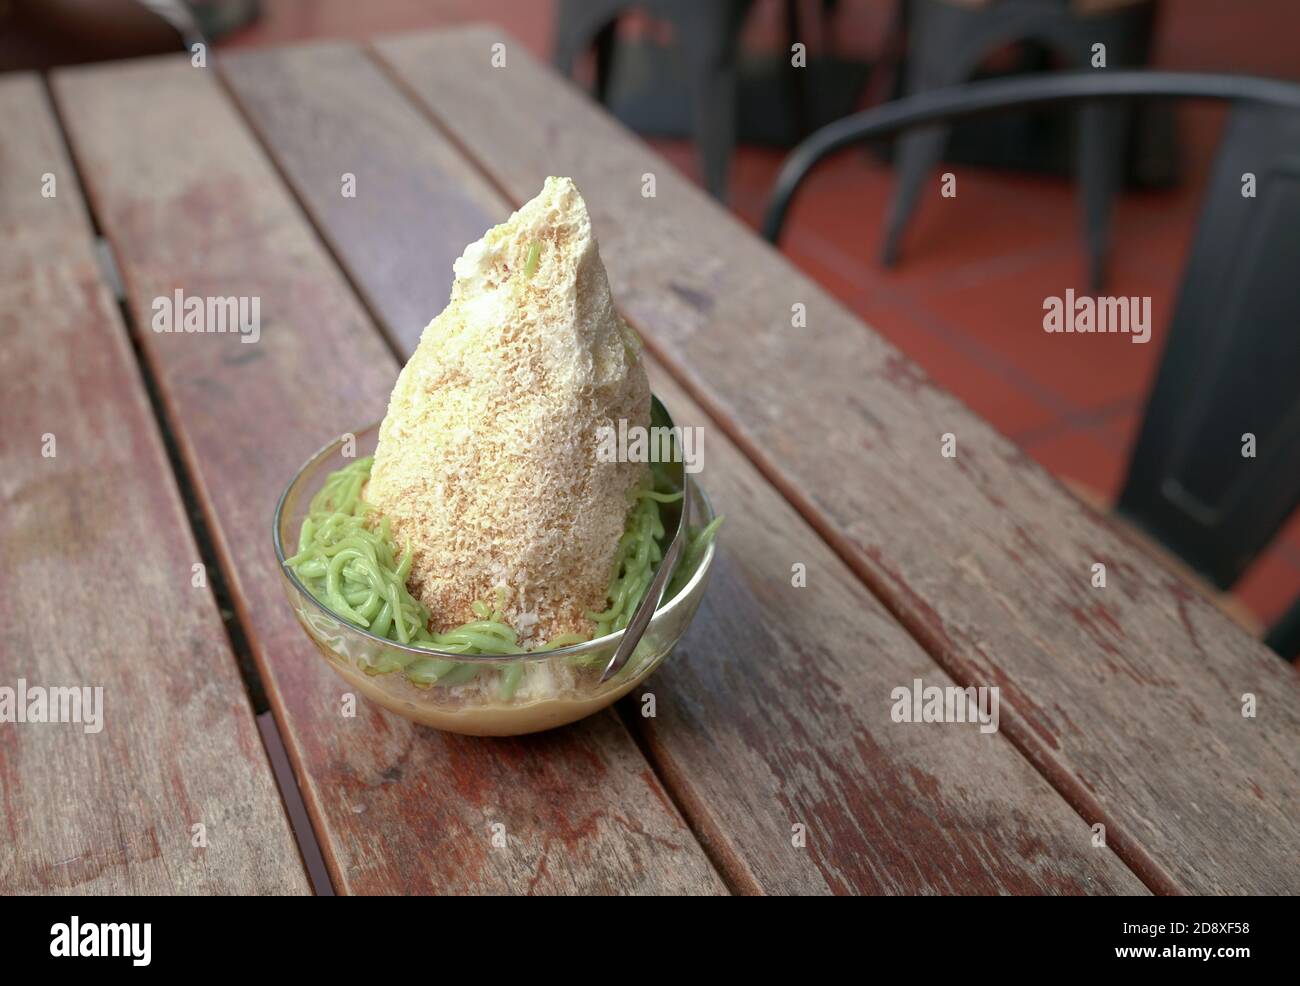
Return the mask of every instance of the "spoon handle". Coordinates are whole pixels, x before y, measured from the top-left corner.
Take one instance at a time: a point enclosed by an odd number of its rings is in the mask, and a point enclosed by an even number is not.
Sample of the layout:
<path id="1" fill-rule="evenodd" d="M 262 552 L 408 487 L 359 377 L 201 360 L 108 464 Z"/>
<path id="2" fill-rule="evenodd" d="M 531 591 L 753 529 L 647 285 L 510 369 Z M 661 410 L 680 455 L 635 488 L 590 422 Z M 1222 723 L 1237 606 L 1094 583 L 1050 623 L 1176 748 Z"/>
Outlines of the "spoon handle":
<path id="1" fill-rule="evenodd" d="M 677 530 L 644 597 L 624 631 L 620 643 L 600 679 L 604 683 L 619 673 L 627 663 L 649 624 L 658 607 L 671 574 L 677 566 L 684 551 L 689 523 L 690 503 L 689 485 L 684 482 L 681 513 Z"/>

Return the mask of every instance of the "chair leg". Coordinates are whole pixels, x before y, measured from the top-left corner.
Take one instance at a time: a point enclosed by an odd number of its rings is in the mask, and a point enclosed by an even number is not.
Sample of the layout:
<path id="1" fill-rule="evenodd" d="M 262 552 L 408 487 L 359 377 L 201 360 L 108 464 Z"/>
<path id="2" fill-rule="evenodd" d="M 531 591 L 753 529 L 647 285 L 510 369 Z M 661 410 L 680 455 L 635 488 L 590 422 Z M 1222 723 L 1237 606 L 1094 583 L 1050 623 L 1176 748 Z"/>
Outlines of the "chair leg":
<path id="1" fill-rule="evenodd" d="M 1300 657 L 1300 598 L 1297 598 L 1290 608 L 1268 634 L 1264 641 L 1286 661 L 1293 661 Z"/>
<path id="2" fill-rule="evenodd" d="M 987 23 L 982 12 L 974 12 L 934 0 L 908 0 L 911 4 L 906 10 L 909 34 L 905 93 L 909 95 L 960 84 L 968 79 L 988 45 L 985 36 Z M 891 202 L 881 254 L 881 263 L 890 267 L 898 260 L 903 234 L 925 183 L 942 157 L 951 128 L 945 124 L 912 129 L 897 140 L 894 166 L 896 188 Z"/>
<path id="3" fill-rule="evenodd" d="M 729 169 L 735 142 L 735 129 L 737 74 L 734 64 L 718 64 L 698 68 L 695 75 L 695 133 L 705 184 L 710 194 L 723 203 L 727 202 Z"/>
<path id="4" fill-rule="evenodd" d="M 557 72 L 566 78 L 571 78 L 577 57 L 587 44 L 586 25 L 574 16 L 572 0 L 561 0 L 555 23 L 556 34 L 552 61 Z"/>
<path id="5" fill-rule="evenodd" d="M 1124 187 L 1128 140 L 1133 112 L 1131 104 L 1108 101 L 1082 104 L 1077 118 L 1078 138 L 1076 170 L 1084 226 L 1090 288 L 1097 293 L 1104 288 L 1109 240 L 1109 221 L 1114 202 Z M 1151 8 L 1138 6 L 1105 17 L 1066 21 L 1061 26 L 1061 47 L 1080 68 L 1089 65 L 1093 43 L 1105 43 L 1109 64 L 1116 68 L 1141 66 L 1147 59 L 1151 27 Z"/>
<path id="6" fill-rule="evenodd" d="M 739 31 L 752 0 L 730 0 L 725 4 L 687 4 L 678 6 L 673 22 L 683 36 L 685 51 L 690 67 L 695 108 L 695 138 L 707 190 L 720 201 L 726 202 L 729 169 L 735 142 L 738 78 L 737 58 Z"/>
<path id="7" fill-rule="evenodd" d="M 898 140 L 895 159 L 896 187 L 890 204 L 880 261 L 886 266 L 894 266 L 899 256 L 902 236 L 916 204 L 922 187 L 941 158 L 950 130 L 947 126 L 934 126 L 914 129 Z"/>
<path id="8" fill-rule="evenodd" d="M 595 61 L 595 81 L 594 96 L 597 102 L 603 104 L 607 102 L 608 92 L 612 73 L 616 43 L 617 21 L 611 21 L 597 32 L 594 39 Z"/>
<path id="9" fill-rule="evenodd" d="M 1084 216 L 1091 288 L 1094 292 L 1102 289 L 1109 238 L 1109 222 L 1112 206 L 1123 179 L 1124 153 L 1129 113 L 1128 107 L 1116 104 L 1089 103 L 1080 108 L 1079 118 L 1078 181 Z"/>
<path id="10" fill-rule="evenodd" d="M 810 133 L 812 129 L 809 97 L 805 69 L 795 69 L 787 62 L 783 67 L 783 76 L 786 82 L 786 94 L 790 108 L 790 118 L 793 122 L 796 141 L 801 140 Z M 786 43 L 787 52 L 794 43 L 807 41 L 801 29 L 798 5 L 798 0 L 785 0 Z"/>

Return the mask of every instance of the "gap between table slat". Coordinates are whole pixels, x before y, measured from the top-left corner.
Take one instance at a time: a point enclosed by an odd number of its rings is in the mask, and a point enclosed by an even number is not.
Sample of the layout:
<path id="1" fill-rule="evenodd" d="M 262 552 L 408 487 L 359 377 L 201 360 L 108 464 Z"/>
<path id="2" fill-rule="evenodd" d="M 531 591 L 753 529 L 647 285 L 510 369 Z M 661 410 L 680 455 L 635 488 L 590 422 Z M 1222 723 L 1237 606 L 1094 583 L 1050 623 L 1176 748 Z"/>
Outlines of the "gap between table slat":
<path id="1" fill-rule="evenodd" d="M 310 889 L 210 588 L 193 582 L 200 559 L 129 342 L 94 255 L 94 234 L 82 205 L 79 182 L 40 80 L 20 73 L 0 79 L 0 116 L 5 132 L 23 136 L 0 147 L 0 233 L 4 282 L 0 290 L 0 378 L 7 419 L 0 436 L 3 507 L 0 515 L 0 621 L 7 633 L 0 659 L 4 685 L 103 687 L 102 732 L 85 733 L 79 724 L 0 724 L 0 790 L 7 833 L 0 859 L 0 886 L 8 893 L 306 893 Z M 45 174 L 54 177 L 53 195 L 41 195 Z M 53 456 L 41 455 L 45 434 L 53 436 Z"/>

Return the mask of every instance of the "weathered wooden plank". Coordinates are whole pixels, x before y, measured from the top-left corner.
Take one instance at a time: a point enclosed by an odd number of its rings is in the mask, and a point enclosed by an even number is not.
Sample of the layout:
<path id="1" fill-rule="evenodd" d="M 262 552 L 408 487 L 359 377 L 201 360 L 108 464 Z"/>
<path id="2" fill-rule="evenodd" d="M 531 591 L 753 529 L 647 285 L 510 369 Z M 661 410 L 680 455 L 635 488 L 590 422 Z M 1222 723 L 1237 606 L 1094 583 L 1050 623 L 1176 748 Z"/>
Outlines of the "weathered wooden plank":
<path id="1" fill-rule="evenodd" d="M 1092 849 L 1087 825 L 1005 740 L 956 726 L 897 725 L 889 719 L 890 691 L 918 676 L 943 687 L 949 680 L 670 378 L 652 365 L 655 385 L 679 421 L 707 428 L 705 482 L 727 519 L 723 549 L 704 607 L 683 644 L 650 684 L 658 716 L 643 721 L 636 700 L 626 710 L 734 886 L 770 892 L 1142 892 L 1144 888 L 1111 852 Z M 222 60 L 226 78 L 286 179 L 320 221 L 354 283 L 378 312 L 435 311 L 445 303 L 452 260 L 464 245 L 439 217 L 482 209 L 478 229 L 507 217 L 510 206 L 480 177 L 446 160 L 457 153 L 356 48 L 329 45 L 242 54 Z M 336 175 L 359 159 L 389 180 L 369 185 L 347 208 L 336 208 Z M 387 272 L 408 263 L 402 252 L 445 261 L 443 276 L 392 278 Z M 408 354 L 418 340 L 419 325 L 389 323 L 386 328 Z M 789 567 L 796 560 L 809 567 L 811 589 L 792 588 Z M 411 192 L 429 174 L 446 175 L 429 194 Z M 806 848 L 793 845 L 792 826 L 806 826 Z M 313 121 L 312 134 L 295 125 L 301 118 Z"/>
<path id="2" fill-rule="evenodd" d="M 513 200 L 524 200 L 550 172 L 572 175 L 591 201 L 617 298 L 677 377 L 958 681 L 1002 688 L 1006 731 L 1086 818 L 1106 825 L 1110 843 L 1156 889 L 1201 892 L 1294 892 L 1300 888 L 1300 857 L 1291 850 L 1300 837 L 1300 684 L 1292 671 L 1064 491 L 1054 480 L 674 171 L 669 165 L 516 45 L 509 45 L 506 68 L 491 67 L 490 48 L 501 32 L 477 28 L 385 40 L 377 50 L 432 113 Z M 1091 565 L 1107 564 L 1108 589 L 1091 588 Z M 939 454 L 944 433 L 957 436 L 957 458 Z M 806 305 L 807 327 L 792 328 L 792 305 Z M 1258 716 L 1243 717 L 1243 695 L 1257 699 Z M 641 194 L 648 174 L 656 178 L 655 197 Z"/>
<path id="3" fill-rule="evenodd" d="M 394 132 L 412 134 L 413 139 L 429 126 L 425 116 L 405 98 L 396 98 L 381 69 L 347 44 L 325 44 L 275 49 L 274 57 L 249 57 L 257 52 L 232 53 L 223 57 L 225 82 L 250 106 L 249 120 L 261 139 L 284 149 L 281 166 L 291 165 L 300 201 L 334 254 L 348 267 L 355 287 L 381 325 L 408 349 L 449 295 L 452 279 L 451 267 L 464 245 L 480 237 L 501 201 L 465 157 L 445 142 L 426 147 L 419 168 L 408 167 L 405 156 L 381 152 L 378 143 Z M 247 100 L 254 93 L 298 95 L 311 88 L 311 101 Z M 348 195 L 343 194 L 345 176 L 352 176 Z M 437 307 L 428 307 L 428 298 L 442 298 Z M 382 238 L 371 235 L 376 228 L 386 230 Z"/>
<path id="4" fill-rule="evenodd" d="M 209 70 L 193 69 L 185 59 L 156 59 L 57 73 L 55 95 L 87 178 L 91 204 L 116 252 L 128 286 L 129 304 L 204 507 L 337 888 L 349 892 L 717 892 L 725 888 L 620 722 L 612 712 L 535 740 L 486 741 L 439 734 L 363 704 L 354 719 L 341 715 L 344 684 L 323 664 L 283 601 L 268 537 L 275 498 L 297 467 L 322 441 L 380 418 L 397 368 L 395 360 Z M 261 298 L 261 341 L 245 345 L 235 335 L 160 334 L 149 331 L 152 299 L 179 288 L 189 296 L 244 296 Z M 495 824 L 504 824 L 508 848 L 492 848 Z"/>
<path id="5" fill-rule="evenodd" d="M 37 273 L 52 260 L 91 260 L 91 233 L 76 176 L 70 166 L 56 126 L 51 120 L 49 103 L 38 77 L 24 73 L 3 79 L 5 133 L 21 137 L 0 142 L 0 241 L 0 277 L 6 282 Z"/>
<path id="6" fill-rule="evenodd" d="M 101 280 L 84 205 L 42 84 L 34 75 L 0 79 L 0 131 L 14 138 L 0 142 L 0 390 L 5 425 L 0 430 L 0 688 L 17 691 L 25 681 L 30 701 L 9 697 L 30 712 L 36 689 L 81 688 L 81 723 L 16 722 L 0 703 L 0 893 L 308 893 L 309 888 L 219 613 L 207 585 L 192 586 L 193 565 L 201 562 L 115 302 Z M 207 847 L 195 845 L 200 824 Z"/>

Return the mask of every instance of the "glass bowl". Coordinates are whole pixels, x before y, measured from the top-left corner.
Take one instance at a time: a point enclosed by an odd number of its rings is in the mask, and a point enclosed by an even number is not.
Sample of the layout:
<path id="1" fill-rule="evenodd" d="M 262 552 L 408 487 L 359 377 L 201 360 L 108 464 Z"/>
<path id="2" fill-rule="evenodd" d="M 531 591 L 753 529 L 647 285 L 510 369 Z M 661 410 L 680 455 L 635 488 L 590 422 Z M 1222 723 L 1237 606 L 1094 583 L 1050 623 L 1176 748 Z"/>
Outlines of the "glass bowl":
<path id="1" fill-rule="evenodd" d="M 286 563 L 286 546 L 295 546 L 309 503 L 329 475 L 376 449 L 379 423 L 349 436 L 342 436 L 313 455 L 291 481 L 277 504 L 274 520 L 274 545 L 284 592 L 300 624 L 331 667 L 354 689 L 391 711 L 434 728 L 463 734 L 504 736 L 536 732 L 573 722 L 612 704 L 652 673 L 676 645 L 698 609 L 716 551 L 710 543 L 687 584 L 659 607 L 626 667 L 603 685 L 599 679 L 622 638 L 622 631 L 580 644 L 517 655 L 467 655 L 407 646 L 375 635 L 331 611 L 306 589 Z M 416 685 L 399 670 L 379 674 L 377 669 L 421 658 L 445 660 L 467 666 L 445 676 L 455 684 Z M 704 527 L 715 515 L 706 494 L 687 476 L 693 526 Z M 504 697 L 506 670 L 517 663 L 523 666 L 512 695 Z M 354 455 L 343 456 L 349 437 L 355 437 Z"/>

